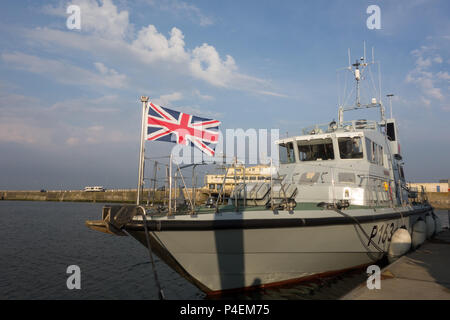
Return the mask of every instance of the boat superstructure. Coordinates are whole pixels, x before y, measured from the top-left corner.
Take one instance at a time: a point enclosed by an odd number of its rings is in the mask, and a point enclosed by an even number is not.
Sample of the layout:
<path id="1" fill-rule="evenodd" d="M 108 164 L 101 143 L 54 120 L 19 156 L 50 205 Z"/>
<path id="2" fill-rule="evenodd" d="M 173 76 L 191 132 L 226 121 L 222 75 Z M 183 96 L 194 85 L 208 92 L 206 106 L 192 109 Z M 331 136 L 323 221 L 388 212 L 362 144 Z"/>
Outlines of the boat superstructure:
<path id="1" fill-rule="evenodd" d="M 240 179 L 226 198 L 220 191 L 216 202 L 206 207 L 189 206 L 182 212 L 165 211 L 144 207 L 138 202 L 136 206 L 104 206 L 101 221 L 87 221 L 89 228 L 118 235 L 130 235 L 152 250 L 171 267 L 205 292 L 211 293 L 226 290 L 280 284 L 372 264 L 387 254 L 394 233 L 401 227 L 413 234 L 415 224 L 433 213 L 428 203 L 411 203 L 405 181 L 396 120 L 392 118 L 386 119 L 381 95 L 365 104 L 360 99 L 360 83 L 364 69 L 368 64 L 363 57 L 347 68 L 352 72 L 356 85 L 355 105 L 339 107 L 338 120 L 304 129 L 300 134 L 277 140 L 279 151 L 279 168 L 266 179 L 258 180 Z M 380 111 L 380 120 L 344 120 L 344 112 L 377 107 Z"/>

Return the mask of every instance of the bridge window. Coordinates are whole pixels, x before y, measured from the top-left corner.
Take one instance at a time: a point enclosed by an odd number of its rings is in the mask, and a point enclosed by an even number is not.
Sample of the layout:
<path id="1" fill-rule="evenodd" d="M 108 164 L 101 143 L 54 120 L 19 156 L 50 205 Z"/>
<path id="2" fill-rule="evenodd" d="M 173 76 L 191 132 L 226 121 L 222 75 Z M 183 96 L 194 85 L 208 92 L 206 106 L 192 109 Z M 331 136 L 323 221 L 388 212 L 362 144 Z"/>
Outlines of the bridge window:
<path id="1" fill-rule="evenodd" d="M 300 161 L 305 161 L 326 160 L 330 160 L 334 159 L 334 153 L 332 141 L 331 139 L 320 139 L 322 140 L 302 141 L 298 141 L 298 148 Z"/>
<path id="2" fill-rule="evenodd" d="M 383 164 L 383 156 L 384 158 L 383 152 L 383 148 L 382 146 L 378 146 L 378 156 L 379 156 L 378 160 L 378 164 L 382 166 L 383 166 L 384 162 Z"/>
<path id="3" fill-rule="evenodd" d="M 292 141 L 287 143 L 283 143 L 279 144 L 279 160 L 281 164 L 292 163 L 296 162 L 295 161 L 293 145 Z"/>
<path id="4" fill-rule="evenodd" d="M 341 159 L 359 159 L 363 158 L 363 149 L 361 139 L 360 137 L 341 137 L 343 138 L 338 138 L 338 141 L 340 156 Z"/>
<path id="5" fill-rule="evenodd" d="M 396 140 L 395 133 L 394 123 L 390 122 L 392 123 L 387 123 L 387 136 L 390 141 L 394 141 Z"/>
<path id="6" fill-rule="evenodd" d="M 399 166 L 400 178 L 403 180 L 405 180 L 405 175 L 404 174 L 403 167 L 401 166 Z"/>
<path id="7" fill-rule="evenodd" d="M 383 148 L 383 147 L 379 145 L 367 138 L 365 138 L 366 146 L 367 158 L 369 162 L 383 166 L 384 162 L 383 157 L 384 159 Z"/>
<path id="8" fill-rule="evenodd" d="M 378 151 L 377 144 L 373 142 L 372 143 L 372 161 L 373 163 L 377 163 L 378 161 Z"/>
<path id="9" fill-rule="evenodd" d="M 366 151 L 367 155 L 367 160 L 370 162 L 374 161 L 373 160 L 372 143 L 371 139 L 365 138 Z"/>

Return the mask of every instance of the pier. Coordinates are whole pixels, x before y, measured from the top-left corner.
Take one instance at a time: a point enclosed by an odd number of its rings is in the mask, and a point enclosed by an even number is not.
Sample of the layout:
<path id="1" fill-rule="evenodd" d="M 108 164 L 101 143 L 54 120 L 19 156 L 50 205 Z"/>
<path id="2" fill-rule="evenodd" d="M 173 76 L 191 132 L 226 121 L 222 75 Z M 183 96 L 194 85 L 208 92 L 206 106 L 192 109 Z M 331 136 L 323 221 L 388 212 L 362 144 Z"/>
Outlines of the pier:
<path id="1" fill-rule="evenodd" d="M 450 300 L 450 230 L 447 229 L 433 238 L 428 240 L 420 247 L 416 250 L 398 259 L 398 260 L 381 270 L 381 288 L 369 290 L 365 282 L 340 299 L 345 300 Z"/>
<path id="2" fill-rule="evenodd" d="M 135 189 L 116 189 L 103 192 L 88 192 L 81 190 L 50 190 L 43 192 L 36 190 L 0 190 L 0 200 L 37 201 L 57 201 L 80 202 L 93 202 L 116 203 L 135 203 L 137 194 Z M 426 195 L 431 205 L 438 210 L 450 210 L 450 192 L 427 192 Z M 154 203 L 163 203 L 166 198 L 167 201 L 169 192 L 162 190 L 152 191 L 154 190 L 144 189 L 142 199 L 143 202 L 152 201 L 154 195 Z M 196 203 L 204 203 L 208 196 L 206 188 L 196 188 Z M 186 199 L 191 196 L 192 189 L 179 189 L 173 193 L 173 197 L 179 196 L 180 190 L 183 190 L 183 194 Z"/>
<path id="3" fill-rule="evenodd" d="M 117 189 L 115 190 L 107 190 L 103 192 L 88 192 L 81 190 L 50 190 L 43 192 L 36 190 L 0 190 L 0 200 L 33 201 L 56 201 L 79 202 L 90 202 L 113 203 L 136 203 L 137 189 Z M 162 203 L 168 199 L 169 191 L 160 190 L 152 191 L 154 190 L 144 189 L 142 196 L 142 202 L 147 202 Z M 197 203 L 203 203 L 206 199 L 207 196 L 200 191 L 202 190 L 197 190 L 196 195 L 196 199 Z M 183 188 L 183 193 L 185 198 L 190 197 L 191 189 L 188 189 L 186 193 Z M 172 193 L 173 199 L 180 196 L 180 189 Z"/>

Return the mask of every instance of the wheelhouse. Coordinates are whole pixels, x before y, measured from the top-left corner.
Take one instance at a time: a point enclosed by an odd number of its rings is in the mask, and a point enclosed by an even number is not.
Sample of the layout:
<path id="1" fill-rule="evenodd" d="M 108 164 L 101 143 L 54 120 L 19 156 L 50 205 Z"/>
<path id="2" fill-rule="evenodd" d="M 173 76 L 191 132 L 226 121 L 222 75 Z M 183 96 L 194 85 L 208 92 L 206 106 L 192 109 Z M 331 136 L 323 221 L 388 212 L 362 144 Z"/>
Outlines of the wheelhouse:
<path id="1" fill-rule="evenodd" d="M 360 160 L 365 159 L 373 163 L 383 165 L 384 146 L 379 143 L 375 143 L 370 138 L 364 138 L 364 133 L 337 133 L 328 135 L 316 136 L 302 136 L 285 139 L 278 141 L 279 155 L 279 160 L 280 164 L 327 161 L 340 160 Z"/>
<path id="2" fill-rule="evenodd" d="M 318 125 L 303 130 L 303 135 L 285 138 L 278 141 L 280 167 L 279 172 L 285 183 L 292 183 L 296 185 L 298 191 L 295 201 L 300 202 L 309 202 L 328 201 L 334 203 L 338 201 L 347 201 L 355 205 L 384 206 L 391 205 L 393 201 L 398 203 L 402 202 L 401 188 L 396 181 L 403 176 L 402 163 L 397 160 L 402 157 L 394 154 L 393 149 L 398 153 L 397 141 L 393 141 L 395 131 L 395 123 L 387 121 L 378 123 L 374 121 L 358 120 L 338 125 L 333 122 L 327 125 Z M 393 123 L 389 130 L 394 132 L 391 136 L 386 134 L 386 122 Z"/>

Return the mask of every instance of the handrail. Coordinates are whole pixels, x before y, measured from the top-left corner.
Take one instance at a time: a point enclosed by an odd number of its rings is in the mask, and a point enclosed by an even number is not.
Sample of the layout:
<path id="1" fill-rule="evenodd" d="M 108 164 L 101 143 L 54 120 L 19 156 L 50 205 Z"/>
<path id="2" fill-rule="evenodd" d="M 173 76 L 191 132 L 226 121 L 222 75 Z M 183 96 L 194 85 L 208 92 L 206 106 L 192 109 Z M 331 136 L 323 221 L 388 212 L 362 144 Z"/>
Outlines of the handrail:
<path id="1" fill-rule="evenodd" d="M 378 122 L 373 120 L 353 120 L 349 121 L 344 121 L 341 126 L 345 128 L 349 126 L 352 131 L 359 129 L 371 129 L 376 130 L 378 127 Z M 336 130 L 331 129 L 329 123 L 325 123 L 323 124 L 318 124 L 311 126 L 306 127 L 302 129 L 302 134 L 305 135 L 313 134 L 324 133 L 330 133 Z"/>

